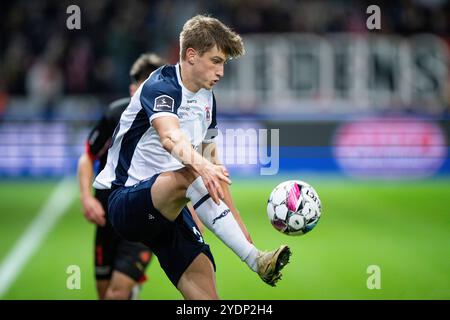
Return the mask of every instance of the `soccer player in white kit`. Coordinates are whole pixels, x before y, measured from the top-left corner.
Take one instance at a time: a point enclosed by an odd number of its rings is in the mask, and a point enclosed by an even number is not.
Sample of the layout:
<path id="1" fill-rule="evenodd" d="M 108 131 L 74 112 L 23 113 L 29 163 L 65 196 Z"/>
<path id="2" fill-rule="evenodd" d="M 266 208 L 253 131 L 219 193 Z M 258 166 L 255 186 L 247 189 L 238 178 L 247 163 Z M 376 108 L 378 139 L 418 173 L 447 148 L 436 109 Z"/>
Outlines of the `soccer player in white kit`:
<path id="1" fill-rule="evenodd" d="M 109 202 L 109 217 L 114 228 L 127 240 L 143 242 L 156 254 L 165 273 L 186 299 L 218 299 L 215 283 L 215 266 L 213 256 L 186 207 L 187 201 L 191 201 L 201 221 L 267 283 L 273 286 L 281 278 L 280 270 L 289 262 L 290 250 L 285 244 L 270 252 L 259 251 L 251 242 L 244 225 L 238 223 L 240 217 L 229 214 L 230 210 L 223 200 L 231 182 L 227 170 L 217 162 L 214 138 L 217 134 L 216 104 L 212 88 L 224 75 L 224 63 L 230 58 L 238 57 L 244 53 L 242 38 L 215 18 L 199 15 L 186 22 L 180 35 L 180 61 L 177 65 L 160 67 L 139 88 L 121 117 L 119 125 L 116 129 L 113 145 L 109 150 L 107 164 L 94 182 L 95 189 L 113 189 Z M 196 150 L 207 151 L 201 154 Z"/>

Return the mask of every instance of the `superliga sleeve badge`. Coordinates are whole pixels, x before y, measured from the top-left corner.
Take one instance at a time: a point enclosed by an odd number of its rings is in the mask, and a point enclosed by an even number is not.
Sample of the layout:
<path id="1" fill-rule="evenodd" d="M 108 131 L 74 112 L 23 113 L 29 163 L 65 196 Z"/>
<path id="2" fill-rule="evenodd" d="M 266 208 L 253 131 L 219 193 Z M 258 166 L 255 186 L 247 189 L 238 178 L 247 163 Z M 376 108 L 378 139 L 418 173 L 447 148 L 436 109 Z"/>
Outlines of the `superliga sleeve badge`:
<path id="1" fill-rule="evenodd" d="M 162 95 L 155 98 L 155 99 L 153 111 L 158 111 L 173 112 L 174 108 L 174 99 L 167 95 Z"/>

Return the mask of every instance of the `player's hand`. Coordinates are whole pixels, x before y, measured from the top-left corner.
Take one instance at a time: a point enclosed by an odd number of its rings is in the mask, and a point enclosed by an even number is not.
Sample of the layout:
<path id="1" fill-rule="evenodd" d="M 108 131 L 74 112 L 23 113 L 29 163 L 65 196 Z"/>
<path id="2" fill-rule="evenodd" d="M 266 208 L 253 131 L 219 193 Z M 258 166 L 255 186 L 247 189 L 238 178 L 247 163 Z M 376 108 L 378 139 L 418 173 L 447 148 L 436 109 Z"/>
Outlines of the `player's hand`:
<path id="1" fill-rule="evenodd" d="M 82 199 L 82 202 L 84 213 L 85 218 L 89 221 L 100 226 L 104 226 L 106 223 L 105 216 L 105 212 L 101 204 L 95 197 L 91 196 Z"/>
<path id="2" fill-rule="evenodd" d="M 231 180 L 229 178 L 229 174 L 226 168 L 220 165 L 207 164 L 209 165 L 204 166 L 200 173 L 204 183 L 213 201 L 218 205 L 220 204 L 220 200 L 224 200 L 224 193 L 222 188 L 220 185 L 220 181 L 224 181 L 228 184 L 231 184 Z"/>

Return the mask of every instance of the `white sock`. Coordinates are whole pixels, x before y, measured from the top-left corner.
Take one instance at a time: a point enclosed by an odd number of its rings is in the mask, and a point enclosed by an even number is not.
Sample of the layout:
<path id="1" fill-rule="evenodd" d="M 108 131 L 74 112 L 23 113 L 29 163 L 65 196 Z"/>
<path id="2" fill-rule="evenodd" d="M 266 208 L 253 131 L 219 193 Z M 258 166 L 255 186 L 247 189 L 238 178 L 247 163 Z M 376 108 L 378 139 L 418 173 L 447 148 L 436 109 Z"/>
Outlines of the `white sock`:
<path id="1" fill-rule="evenodd" d="M 135 284 L 132 289 L 130 297 L 130 300 L 139 300 L 139 296 L 141 289 L 141 285 L 139 284 Z"/>
<path id="2" fill-rule="evenodd" d="M 191 201 L 197 214 L 204 225 L 212 232 L 250 267 L 255 273 L 257 269 L 256 259 L 258 254 L 256 247 L 247 240 L 245 236 L 230 210 L 222 200 L 218 206 L 212 199 L 205 186 L 201 177 L 198 177 L 187 189 L 186 195 Z"/>

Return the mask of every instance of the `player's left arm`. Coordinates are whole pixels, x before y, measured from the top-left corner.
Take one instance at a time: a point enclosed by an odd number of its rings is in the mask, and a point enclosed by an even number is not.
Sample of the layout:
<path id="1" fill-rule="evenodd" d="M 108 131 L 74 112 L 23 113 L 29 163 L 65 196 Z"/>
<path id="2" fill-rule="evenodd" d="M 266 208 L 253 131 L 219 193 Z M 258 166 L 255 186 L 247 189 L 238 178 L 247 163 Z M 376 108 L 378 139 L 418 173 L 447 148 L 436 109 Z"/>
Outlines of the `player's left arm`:
<path id="1" fill-rule="evenodd" d="M 228 184 L 220 182 L 224 195 L 224 202 L 229 208 L 239 225 L 245 236 L 250 243 L 253 243 L 252 239 L 240 215 L 240 214 L 235 205 L 232 198 L 230 189 Z M 211 162 L 216 165 L 221 165 L 217 152 L 216 143 L 212 141 L 208 143 L 202 143 L 202 155 Z"/>

